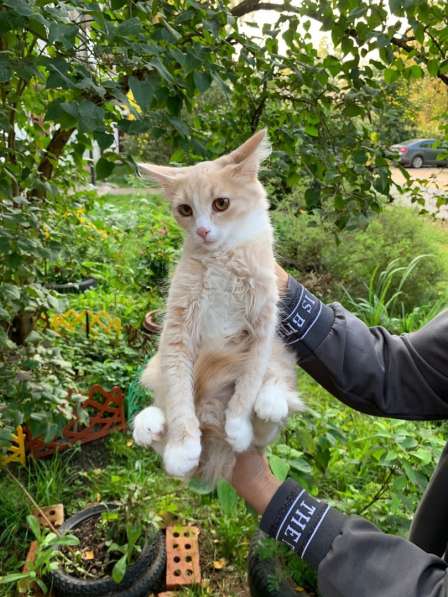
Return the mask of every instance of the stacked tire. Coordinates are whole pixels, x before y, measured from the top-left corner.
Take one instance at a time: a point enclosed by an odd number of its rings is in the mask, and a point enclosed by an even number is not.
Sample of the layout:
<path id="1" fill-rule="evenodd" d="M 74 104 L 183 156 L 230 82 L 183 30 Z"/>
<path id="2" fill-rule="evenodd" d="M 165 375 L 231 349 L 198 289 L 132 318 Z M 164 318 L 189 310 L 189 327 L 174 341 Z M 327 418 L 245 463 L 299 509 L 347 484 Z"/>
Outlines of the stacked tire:
<path id="1" fill-rule="evenodd" d="M 71 576 L 59 568 L 51 573 L 52 590 L 55 597 L 85 597 L 89 596 L 102 597 L 146 597 L 150 592 L 158 593 L 164 585 L 166 564 L 165 536 L 160 530 L 151 541 L 145 545 L 138 559 L 127 570 L 122 581 L 118 585 L 109 577 L 93 580 L 82 579 Z M 73 531 L 79 525 L 88 519 L 99 515 L 109 507 L 103 504 L 99 504 L 86 509 L 69 518 L 60 528 L 61 532 Z"/>

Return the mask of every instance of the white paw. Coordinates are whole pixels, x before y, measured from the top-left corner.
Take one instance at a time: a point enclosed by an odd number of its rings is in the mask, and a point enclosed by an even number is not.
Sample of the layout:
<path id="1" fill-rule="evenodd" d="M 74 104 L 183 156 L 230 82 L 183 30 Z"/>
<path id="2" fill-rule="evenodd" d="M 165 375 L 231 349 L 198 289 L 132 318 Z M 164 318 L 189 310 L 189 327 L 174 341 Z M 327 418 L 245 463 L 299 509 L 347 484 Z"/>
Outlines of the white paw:
<path id="1" fill-rule="evenodd" d="M 254 408 L 255 412 L 259 418 L 266 421 L 279 422 L 288 416 L 288 404 L 286 395 L 288 390 L 284 385 L 273 382 L 267 382 L 261 389 L 257 397 Z"/>
<path id="2" fill-rule="evenodd" d="M 151 406 L 142 410 L 135 418 L 133 424 L 133 438 L 136 444 L 146 447 L 150 446 L 153 441 L 160 441 L 164 433 L 165 421 L 164 413 L 157 407 Z"/>
<path id="3" fill-rule="evenodd" d="M 228 442 L 236 452 L 244 452 L 250 447 L 253 436 L 253 429 L 250 420 L 242 417 L 227 416 L 225 427 L 225 430 Z"/>
<path id="4" fill-rule="evenodd" d="M 198 466 L 201 452 L 201 445 L 200 436 L 195 436 L 184 440 L 176 442 L 168 442 L 164 451 L 164 464 L 166 472 L 171 476 L 180 477 L 184 477 Z"/>

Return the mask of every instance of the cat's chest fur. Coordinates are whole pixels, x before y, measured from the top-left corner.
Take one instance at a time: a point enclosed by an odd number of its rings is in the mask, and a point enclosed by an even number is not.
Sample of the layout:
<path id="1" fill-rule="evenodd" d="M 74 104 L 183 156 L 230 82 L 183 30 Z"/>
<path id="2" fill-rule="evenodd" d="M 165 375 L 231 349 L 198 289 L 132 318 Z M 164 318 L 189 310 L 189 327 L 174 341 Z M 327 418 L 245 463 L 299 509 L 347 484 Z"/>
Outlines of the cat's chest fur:
<path id="1" fill-rule="evenodd" d="M 250 297 L 248 289 L 252 281 L 243 277 L 233 270 L 222 260 L 209 260 L 205 265 L 199 305 L 198 324 L 201 347 L 209 343 L 219 340 L 230 340 L 248 326 L 247 314 Z"/>

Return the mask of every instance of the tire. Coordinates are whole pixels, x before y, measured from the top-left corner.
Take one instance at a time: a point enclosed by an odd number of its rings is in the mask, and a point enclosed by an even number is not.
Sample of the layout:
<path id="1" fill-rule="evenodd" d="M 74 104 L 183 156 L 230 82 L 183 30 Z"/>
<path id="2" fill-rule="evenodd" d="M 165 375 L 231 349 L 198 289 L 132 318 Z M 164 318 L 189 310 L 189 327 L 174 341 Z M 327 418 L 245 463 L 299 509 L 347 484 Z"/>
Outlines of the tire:
<path id="1" fill-rule="evenodd" d="M 82 293 L 89 289 L 97 286 L 97 280 L 93 278 L 89 278 L 80 282 L 73 282 L 62 284 L 48 284 L 47 288 L 58 291 L 60 293 Z"/>
<path id="2" fill-rule="evenodd" d="M 298 593 L 295 585 L 292 580 L 288 579 L 283 571 L 279 560 L 275 557 L 261 557 L 260 552 L 260 543 L 268 536 L 260 530 L 253 535 L 250 545 L 248 564 L 248 578 L 251 597 L 296 597 L 299 595 L 302 597 L 309 597 L 309 594 L 303 590 Z"/>
<path id="3" fill-rule="evenodd" d="M 124 597 L 146 597 L 149 592 L 159 590 L 163 586 L 166 561 L 165 541 L 164 534 L 160 531 L 151 543 L 145 545 L 137 561 L 128 568 L 121 583 L 117 584 L 109 577 L 96 580 L 89 580 L 76 578 L 58 569 L 51 573 L 52 589 L 55 597 L 80 597 L 84 596 L 109 597 L 120 595 Z M 97 516 L 108 508 L 114 508 L 113 504 L 101 504 L 88 508 L 76 514 L 65 521 L 60 530 L 65 531 L 73 530 L 84 521 L 93 516 Z"/>
<path id="4" fill-rule="evenodd" d="M 418 169 L 424 166 L 424 160 L 422 156 L 418 155 L 414 156 L 414 157 L 411 162 L 411 166 L 414 168 Z"/>

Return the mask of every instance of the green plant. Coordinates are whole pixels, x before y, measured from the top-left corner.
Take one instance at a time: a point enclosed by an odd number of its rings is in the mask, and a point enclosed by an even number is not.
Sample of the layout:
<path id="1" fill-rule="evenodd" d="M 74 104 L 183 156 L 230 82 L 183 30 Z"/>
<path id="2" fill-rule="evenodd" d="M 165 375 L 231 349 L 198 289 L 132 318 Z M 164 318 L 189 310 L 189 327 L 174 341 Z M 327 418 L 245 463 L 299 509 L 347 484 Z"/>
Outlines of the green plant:
<path id="1" fill-rule="evenodd" d="M 445 309 L 448 308 L 448 296 L 443 296 L 432 304 L 423 305 L 414 307 L 411 312 L 407 312 L 403 306 L 400 315 L 396 318 L 392 318 L 391 327 L 401 333 L 408 333 L 417 330 L 429 322 Z"/>
<path id="2" fill-rule="evenodd" d="M 344 302 L 346 296 L 343 287 L 353 296 L 362 296 L 374 270 L 378 267 L 379 271 L 385 270 L 390 262 L 399 259 L 402 264 L 411 262 L 416 255 L 431 254 L 433 258 L 421 261 L 412 284 L 408 284 L 401 298 L 407 312 L 411 312 L 414 307 L 433 304 L 445 295 L 448 272 L 448 253 L 446 243 L 446 228 L 408 208 L 392 206 L 370 220 L 363 229 L 341 231 L 336 239 L 333 232 L 320 218 L 296 211 L 295 198 L 291 204 L 287 199 L 272 214 L 277 242 L 277 254 L 280 263 L 308 288 L 322 299 L 329 302 L 338 301 Z M 390 290 L 394 292 L 399 281 L 396 275 Z"/>
<path id="3" fill-rule="evenodd" d="M 110 574 L 116 583 L 121 582 L 129 565 L 135 561 L 141 552 L 145 543 L 150 540 L 160 520 L 148 504 L 149 499 L 140 485 L 129 482 L 125 487 L 121 486 L 121 497 L 111 505 L 107 504 L 106 510 L 102 512 L 88 538 L 89 543 L 92 553 L 96 552 L 95 559 L 92 563 L 94 570 L 87 569 L 83 554 L 83 544 L 80 549 L 71 548 L 65 552 L 67 556 L 64 567 L 67 572 L 83 577 L 91 577 L 93 572 L 96 576 Z M 83 535 L 82 525 L 74 531 L 82 543 Z M 105 554 L 103 546 L 107 548 Z"/>
<path id="4" fill-rule="evenodd" d="M 60 561 L 64 558 L 59 548 L 63 546 L 74 546 L 79 544 L 79 540 L 74 536 L 70 534 L 60 535 L 46 529 L 41 529 L 38 520 L 35 516 L 29 515 L 27 518 L 27 523 L 33 534 L 37 543 L 34 560 L 27 563 L 27 572 L 13 573 L 0 578 L 0 584 L 19 583 L 30 591 L 26 594 L 33 594 L 31 583 L 36 583 L 43 593 L 47 594 L 49 589 L 45 581 L 47 576 L 60 565 Z"/>
<path id="5" fill-rule="evenodd" d="M 406 283 L 420 262 L 424 259 L 431 257 L 431 255 L 418 255 L 407 265 L 399 265 L 400 259 L 394 259 L 383 271 L 379 271 L 379 267 L 375 268 L 367 285 L 367 298 L 354 298 L 345 288 L 344 290 L 348 301 L 348 305 L 356 315 L 362 319 L 370 327 L 382 325 L 391 330 L 400 332 L 409 330 L 396 329 L 397 323 L 404 322 L 408 324 L 421 320 L 416 315 L 412 318 L 406 318 L 405 309 L 402 299 Z M 401 319 L 396 317 L 401 314 Z"/>

